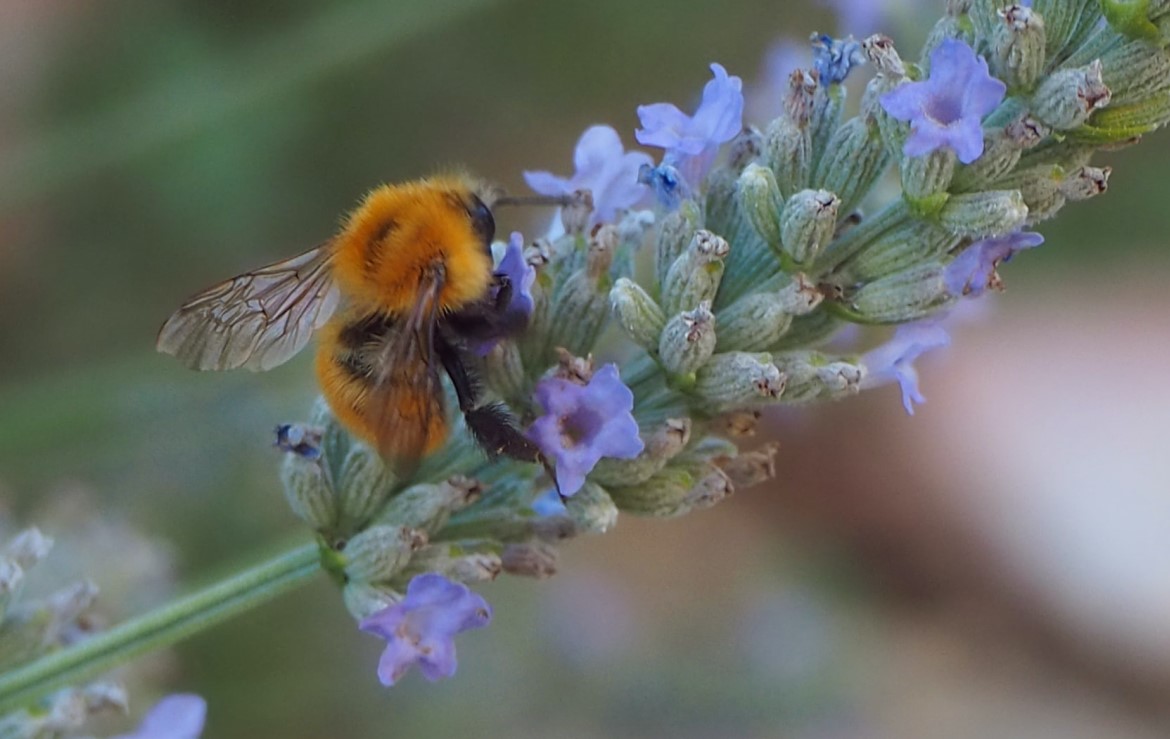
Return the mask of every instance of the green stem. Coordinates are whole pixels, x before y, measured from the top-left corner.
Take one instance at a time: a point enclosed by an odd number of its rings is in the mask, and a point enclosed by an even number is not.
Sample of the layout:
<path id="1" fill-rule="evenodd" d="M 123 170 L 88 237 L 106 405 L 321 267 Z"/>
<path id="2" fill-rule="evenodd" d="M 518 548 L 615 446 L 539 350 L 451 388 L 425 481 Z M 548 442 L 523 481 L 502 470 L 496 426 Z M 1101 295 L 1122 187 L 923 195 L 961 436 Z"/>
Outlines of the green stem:
<path id="1" fill-rule="evenodd" d="M 314 543 L 287 551 L 266 562 L 239 573 L 200 591 L 179 599 L 60 651 L 52 653 L 0 675 L 0 714 L 19 708 L 60 687 L 89 679 L 131 658 L 151 650 L 171 645 L 276 597 L 307 581 L 321 569 L 318 544 Z"/>

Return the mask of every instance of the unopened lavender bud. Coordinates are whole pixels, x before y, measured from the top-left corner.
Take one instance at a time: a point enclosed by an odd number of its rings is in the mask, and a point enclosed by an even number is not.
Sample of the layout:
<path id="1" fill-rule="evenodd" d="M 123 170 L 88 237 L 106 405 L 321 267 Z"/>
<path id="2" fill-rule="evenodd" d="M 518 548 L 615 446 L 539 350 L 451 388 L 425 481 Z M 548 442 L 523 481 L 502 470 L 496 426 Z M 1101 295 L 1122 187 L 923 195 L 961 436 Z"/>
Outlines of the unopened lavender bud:
<path id="1" fill-rule="evenodd" d="M 659 348 L 659 359 L 664 369 L 672 376 L 687 384 L 688 378 L 710 358 L 716 345 L 715 316 L 710 310 L 710 304 L 703 300 L 695 310 L 679 313 L 668 321 L 662 333 Z"/>
<path id="2" fill-rule="evenodd" d="M 1045 167 L 1041 166 L 1014 175 L 1009 181 L 1018 188 L 1029 211 L 1027 221 L 1029 225 L 1037 223 L 1052 217 L 1063 207 L 1067 199 L 1061 190 L 1061 184 L 1064 178 L 1062 168 L 1058 166 Z"/>
<path id="3" fill-rule="evenodd" d="M 729 244 L 724 238 L 701 228 L 695 234 L 687 248 L 675 261 L 668 272 L 662 287 L 662 305 L 666 315 L 672 315 L 694 307 L 703 301 L 713 302 L 724 272 L 724 260 L 729 252 Z"/>
<path id="4" fill-rule="evenodd" d="M 620 233 L 618 227 L 612 224 L 605 224 L 596 228 L 589 238 L 586 254 L 586 270 L 592 279 L 598 280 L 608 273 L 620 240 Z"/>
<path id="5" fill-rule="evenodd" d="M 591 190 L 578 190 L 571 194 L 571 203 L 562 208 L 561 213 L 562 224 L 566 233 L 572 235 L 583 234 L 588 227 L 594 208 L 593 196 Z"/>
<path id="6" fill-rule="evenodd" d="M 1102 52 L 1101 57 L 1103 83 L 1112 91 L 1110 106 L 1125 105 L 1146 100 L 1155 96 L 1165 95 L 1170 85 L 1170 53 L 1144 40 L 1132 40 Z"/>
<path id="7" fill-rule="evenodd" d="M 863 286 L 852 297 L 852 309 L 867 321 L 878 323 L 903 323 L 926 317 L 951 301 L 945 285 L 943 264 L 929 263 L 916 266 L 878 279 Z"/>
<path id="8" fill-rule="evenodd" d="M 344 604 L 352 617 L 360 621 L 393 605 L 402 600 L 402 595 L 393 589 L 386 585 L 363 582 L 348 582 L 342 590 Z"/>
<path id="9" fill-rule="evenodd" d="M 689 510 L 700 510 L 709 508 L 727 498 L 735 492 L 735 486 L 729 476 L 716 465 L 708 463 L 695 475 L 696 481 L 687 494 L 685 502 Z"/>
<path id="10" fill-rule="evenodd" d="M 1060 191 L 1068 200 L 1075 201 L 1085 200 L 1105 192 L 1111 172 L 1111 167 L 1102 168 L 1086 166 L 1079 168 L 1063 180 L 1059 186 Z"/>
<path id="11" fill-rule="evenodd" d="M 1019 190 L 997 190 L 952 195 L 937 215 L 940 224 L 954 233 L 965 236 L 978 237 L 1007 233 L 1023 225 L 1028 216 L 1028 208 Z"/>
<path id="12" fill-rule="evenodd" d="M 542 579 L 549 577 L 556 573 L 557 551 L 554 547 L 540 542 L 527 542 L 510 544 L 506 545 L 501 556 L 501 561 L 504 572 L 514 575 Z"/>
<path id="13" fill-rule="evenodd" d="M 1036 82 L 1044 68 L 1046 59 L 1046 37 L 1044 19 L 1030 8 L 1019 5 L 1010 5 L 998 11 L 998 16 L 1001 21 L 995 28 L 992 38 L 992 57 L 993 73 L 1013 90 L 1028 90 Z"/>
<path id="14" fill-rule="evenodd" d="M 773 172 L 767 167 L 756 164 L 749 164 L 740 176 L 738 186 L 738 195 L 741 209 L 762 240 L 774 250 L 778 251 L 780 246 L 780 213 L 784 205 L 783 200 Z"/>
<path id="15" fill-rule="evenodd" d="M 1084 123 L 1095 110 L 1105 107 L 1110 101 L 1111 93 L 1102 80 L 1101 62 L 1097 60 L 1084 67 L 1058 70 L 1041 82 L 1033 96 L 1034 112 L 1037 118 L 1058 131 L 1074 129 Z"/>
<path id="16" fill-rule="evenodd" d="M 1159 94 L 1138 102 L 1122 105 L 1111 105 L 1095 114 L 1091 124 L 1086 124 L 1072 133 L 1078 141 L 1098 146 L 1115 145 L 1125 146 L 1133 143 L 1138 137 L 1170 122 L 1170 94 Z"/>
<path id="17" fill-rule="evenodd" d="M 658 351 L 659 341 L 665 322 L 665 317 L 661 308 L 647 292 L 638 284 L 630 279 L 619 278 L 610 293 L 610 302 L 619 323 L 632 340 L 653 355 Z"/>
<path id="18" fill-rule="evenodd" d="M 390 581 L 410 560 L 413 553 L 426 544 L 427 538 L 423 532 L 404 526 L 377 525 L 360 532 L 347 542 L 343 553 L 345 558 L 344 572 L 349 582 L 381 583 Z"/>
<path id="19" fill-rule="evenodd" d="M 968 42 L 972 41 L 972 32 L 976 30 L 967 15 L 974 3 L 969 0 L 948 0 L 944 16 L 937 21 L 928 33 L 921 55 L 925 59 L 946 39 L 959 39 Z M 978 24 L 978 30 L 982 33 L 986 31 L 985 24 Z M 994 4 L 990 1 L 982 4 L 989 6 Z M 1003 4 L 1003 0 L 993 0 L 997 3 Z"/>
<path id="20" fill-rule="evenodd" d="M 907 220 L 897 224 L 872 240 L 869 246 L 844 265 L 842 272 L 852 282 L 868 282 L 921 263 L 939 259 L 962 238 L 930 220 Z"/>
<path id="21" fill-rule="evenodd" d="M 758 351 L 770 348 L 787 332 L 796 316 L 807 314 L 816 308 L 823 299 L 822 293 L 803 274 L 797 274 L 779 291 L 758 292 L 745 295 L 719 314 L 720 327 L 717 345 L 718 351 Z"/>
<path id="22" fill-rule="evenodd" d="M 52 548 L 54 543 L 52 538 L 45 536 L 37 527 L 31 527 L 16 535 L 5 548 L 4 553 L 5 558 L 13 561 L 22 569 L 27 572 L 48 555 Z"/>
<path id="23" fill-rule="evenodd" d="M 729 226 L 737 216 L 738 178 L 740 173 L 727 167 L 716 167 L 707 176 L 705 182 L 705 191 L 703 199 L 703 216 L 701 224 L 719 231 Z"/>
<path id="24" fill-rule="evenodd" d="M 590 275 L 590 268 L 586 267 L 573 273 L 557 293 L 550 310 L 549 327 L 555 327 L 555 346 L 563 347 L 575 354 L 584 354 L 595 344 L 609 312 L 609 291 L 611 286 L 607 278 L 599 279 Z M 539 362 L 533 364 L 545 365 L 548 358 L 546 353 Z"/>
<path id="25" fill-rule="evenodd" d="M 862 49 L 878 74 L 867 84 L 861 105 L 862 114 L 871 118 L 876 122 L 887 156 L 900 156 L 907 131 L 905 125 L 888 114 L 880 103 L 880 98 L 908 81 L 906 68 L 889 37 L 880 34 L 876 34 L 863 41 Z"/>
<path id="26" fill-rule="evenodd" d="M 308 459 L 295 453 L 289 453 L 284 456 L 280 472 L 281 480 L 286 500 L 295 515 L 317 532 L 328 532 L 336 525 L 338 519 L 337 502 L 329 474 L 323 466 L 324 459 Z"/>
<path id="27" fill-rule="evenodd" d="M 644 449 L 637 457 L 630 459 L 602 458 L 590 473 L 590 478 L 603 486 L 614 485 L 634 485 L 646 480 L 663 467 L 671 459 L 679 454 L 690 441 L 692 424 L 689 418 L 679 418 L 666 420 L 651 433 L 643 437 Z"/>
<path id="28" fill-rule="evenodd" d="M 380 456 L 365 444 L 355 442 L 342 463 L 336 489 L 339 526 L 345 532 L 361 526 L 374 516 L 393 491 L 396 479 L 392 471 L 388 469 Z"/>
<path id="29" fill-rule="evenodd" d="M 785 387 L 785 378 L 772 362 L 770 354 L 757 354 L 733 351 L 714 355 L 711 359 L 697 374 L 694 392 L 710 412 L 723 412 L 773 402 L 779 398 Z"/>
<path id="30" fill-rule="evenodd" d="M 796 70 L 790 78 L 788 95 L 785 102 L 785 114 L 777 118 L 769 125 L 764 138 L 764 157 L 776 176 L 776 181 L 782 196 L 787 197 L 796 192 L 807 187 L 811 179 L 813 158 L 812 135 L 810 124 L 814 95 L 818 85 L 811 73 L 806 70 Z"/>
<path id="31" fill-rule="evenodd" d="M 515 341 L 503 340 L 496 343 L 484 359 L 484 378 L 488 386 L 502 398 L 509 402 L 524 396 L 526 385 L 524 365 L 519 347 Z"/>
<path id="32" fill-rule="evenodd" d="M 425 546 L 414 555 L 409 564 L 395 578 L 395 585 L 405 589 L 406 585 L 413 577 L 423 573 L 436 572 L 450 579 L 466 583 L 493 581 L 503 570 L 500 554 L 503 546 L 498 542 L 485 539 L 474 540 L 445 541 Z"/>
<path id="33" fill-rule="evenodd" d="M 411 486 L 394 497 L 385 507 L 378 519 L 387 524 L 404 526 L 421 531 L 430 536 L 437 534 L 447 522 L 451 514 L 465 508 L 481 497 L 484 488 L 477 481 L 457 475 L 441 483 L 422 483 Z"/>
<path id="34" fill-rule="evenodd" d="M 901 179 L 904 197 L 914 213 L 922 217 L 929 217 L 937 213 L 945 204 L 948 198 L 947 192 L 954 174 L 956 162 L 955 152 L 950 148 L 941 148 L 924 155 L 904 158 L 901 162 Z"/>
<path id="35" fill-rule="evenodd" d="M 964 192 L 991 187 L 1014 170 L 1021 157 L 1023 150 L 1033 147 L 1049 133 L 1050 129 L 1031 116 L 1022 116 L 1000 129 L 984 131 L 984 153 L 972 163 L 957 168 L 950 187 L 953 192 Z"/>
<path id="36" fill-rule="evenodd" d="M 693 486 L 695 481 L 687 469 L 671 465 L 667 465 L 648 479 L 636 485 L 610 488 L 610 493 L 619 510 L 639 515 L 669 517 L 689 512 L 690 508 L 686 503 L 687 495 Z"/>
<path id="37" fill-rule="evenodd" d="M 770 443 L 759 449 L 748 452 L 741 452 L 731 456 L 716 458 L 713 462 L 727 475 L 735 489 L 744 489 L 772 479 L 776 476 L 775 456 L 779 449 L 779 443 Z"/>
<path id="38" fill-rule="evenodd" d="M 586 481 L 582 488 L 564 501 L 569 518 L 575 523 L 578 533 L 605 533 L 616 524 L 618 516 L 618 508 L 606 490 L 591 481 Z"/>
<path id="39" fill-rule="evenodd" d="M 728 144 L 728 166 L 734 171 L 740 171 L 759 158 L 763 151 L 763 134 L 757 127 L 748 125 Z"/>
<path id="40" fill-rule="evenodd" d="M 801 350 L 774 354 L 775 364 L 789 377 L 784 399 L 785 404 L 798 404 L 816 401 L 842 398 L 858 393 L 863 372 L 858 365 L 830 359 L 817 352 Z"/>
<path id="41" fill-rule="evenodd" d="M 352 443 L 352 436 L 339 424 L 324 396 L 319 396 L 315 402 L 307 425 L 310 439 L 314 429 L 320 433 L 319 449 L 323 461 L 323 468 L 331 481 L 339 477 L 341 465 L 347 454 Z"/>
<path id="42" fill-rule="evenodd" d="M 670 269 L 678 257 L 682 255 L 702 224 L 702 214 L 694 201 L 684 201 L 679 208 L 664 217 L 658 231 L 655 247 L 656 284 L 663 284 Z"/>
<path id="43" fill-rule="evenodd" d="M 858 206 L 861 200 L 884 170 L 888 160 L 887 147 L 883 144 L 875 116 L 863 115 L 852 118 L 833 132 L 821 155 L 813 182 L 815 186 L 833 192 L 841 199 L 840 211 L 849 212 Z"/>
<path id="44" fill-rule="evenodd" d="M 782 252 L 797 265 L 808 265 L 832 238 L 836 225 L 840 200 L 831 192 L 824 190 L 802 190 L 795 193 L 785 202 L 780 219 Z"/>

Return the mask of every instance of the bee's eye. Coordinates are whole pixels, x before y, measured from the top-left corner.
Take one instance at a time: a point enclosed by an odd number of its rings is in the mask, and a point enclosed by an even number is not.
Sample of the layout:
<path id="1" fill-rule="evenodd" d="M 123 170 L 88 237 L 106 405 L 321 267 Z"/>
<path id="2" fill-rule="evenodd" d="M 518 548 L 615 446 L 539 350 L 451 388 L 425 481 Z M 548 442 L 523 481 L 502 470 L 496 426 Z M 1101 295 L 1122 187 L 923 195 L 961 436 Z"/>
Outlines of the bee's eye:
<path id="1" fill-rule="evenodd" d="M 472 194 L 472 203 L 467 207 L 473 231 L 482 241 L 485 247 L 490 250 L 490 246 L 495 234 L 495 224 L 493 216 L 489 208 L 477 197 Z"/>

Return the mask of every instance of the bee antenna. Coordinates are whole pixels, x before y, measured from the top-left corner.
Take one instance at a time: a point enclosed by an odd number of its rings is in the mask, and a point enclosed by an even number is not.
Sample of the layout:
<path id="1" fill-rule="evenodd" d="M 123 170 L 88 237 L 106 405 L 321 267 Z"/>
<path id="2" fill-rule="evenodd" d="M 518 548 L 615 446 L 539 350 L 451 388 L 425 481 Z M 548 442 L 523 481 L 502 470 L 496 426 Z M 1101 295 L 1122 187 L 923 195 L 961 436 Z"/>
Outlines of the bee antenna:
<path id="1" fill-rule="evenodd" d="M 512 196 L 504 195 L 494 201 L 493 207 L 504 205 L 505 206 L 552 206 L 565 207 L 569 205 L 573 202 L 573 195 L 549 196 Z"/>

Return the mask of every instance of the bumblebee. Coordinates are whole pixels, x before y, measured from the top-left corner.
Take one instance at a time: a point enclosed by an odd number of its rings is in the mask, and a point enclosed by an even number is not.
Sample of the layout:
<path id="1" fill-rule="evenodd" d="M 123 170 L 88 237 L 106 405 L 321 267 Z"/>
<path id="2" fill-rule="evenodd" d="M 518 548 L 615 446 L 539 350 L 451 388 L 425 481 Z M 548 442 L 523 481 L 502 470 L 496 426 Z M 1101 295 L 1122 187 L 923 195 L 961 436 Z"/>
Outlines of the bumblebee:
<path id="1" fill-rule="evenodd" d="M 470 433 L 490 456 L 504 455 L 524 461 L 545 463 L 537 447 L 521 434 L 504 405 L 484 402 L 469 346 L 521 332 L 527 318 L 508 311 L 513 289 L 505 275 L 494 272 L 490 247 L 495 231 L 495 220 L 476 183 L 460 175 L 378 187 L 347 217 L 338 235 L 305 253 L 226 280 L 191 297 L 161 326 L 156 348 L 197 370 L 268 370 L 290 360 L 318 332 L 315 370 L 322 392 L 340 422 L 356 436 L 371 444 L 393 468 L 403 473 L 441 445 L 449 432 L 440 369 L 449 377 Z"/>

